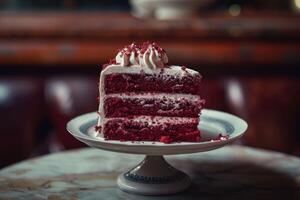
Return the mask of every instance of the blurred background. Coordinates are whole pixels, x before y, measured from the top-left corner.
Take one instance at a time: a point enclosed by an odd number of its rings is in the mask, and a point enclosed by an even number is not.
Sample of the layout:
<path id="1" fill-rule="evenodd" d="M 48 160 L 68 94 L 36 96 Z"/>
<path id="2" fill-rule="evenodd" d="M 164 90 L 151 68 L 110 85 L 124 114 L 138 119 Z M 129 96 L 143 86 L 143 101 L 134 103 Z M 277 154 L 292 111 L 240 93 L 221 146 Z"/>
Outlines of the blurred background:
<path id="1" fill-rule="evenodd" d="M 116 55 L 118 49 L 131 42 L 154 41 L 167 50 L 171 64 L 185 65 L 201 72 L 204 77 L 202 96 L 207 99 L 206 107 L 230 112 L 246 119 L 250 125 L 247 134 L 238 143 L 245 145 L 278 151 L 299 156 L 300 152 L 300 78 L 300 0 L 133 0 L 129 1 L 121 0 L 0 0 L 0 168 L 24 159 L 40 155 L 85 146 L 71 137 L 66 131 L 65 126 L 70 119 L 78 115 L 97 110 L 98 80 L 101 66 Z"/>

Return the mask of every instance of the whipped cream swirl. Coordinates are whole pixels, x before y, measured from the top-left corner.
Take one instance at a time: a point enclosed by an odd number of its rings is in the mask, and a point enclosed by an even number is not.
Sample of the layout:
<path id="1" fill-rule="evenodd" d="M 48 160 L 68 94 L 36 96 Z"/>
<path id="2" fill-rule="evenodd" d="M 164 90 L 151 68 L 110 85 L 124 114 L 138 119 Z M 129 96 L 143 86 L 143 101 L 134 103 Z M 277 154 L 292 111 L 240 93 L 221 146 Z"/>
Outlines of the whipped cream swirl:
<path id="1" fill-rule="evenodd" d="M 154 43 L 152 43 L 146 42 L 148 43 L 144 43 L 140 46 L 139 46 L 135 44 L 134 43 L 125 47 L 121 50 L 120 50 L 115 59 L 118 66 L 127 66 L 138 65 L 142 67 L 147 67 L 151 69 L 164 68 L 168 63 L 168 58 L 166 53 L 165 50 L 158 46 Z"/>
<path id="2" fill-rule="evenodd" d="M 151 69 L 164 68 L 167 63 L 168 65 L 168 58 L 166 53 L 165 50 L 159 47 L 154 43 L 152 44 L 148 44 L 145 49 L 143 49 L 140 51 L 144 53 L 140 53 L 139 60 L 141 66 L 145 66 L 151 68 Z"/>
<path id="3" fill-rule="evenodd" d="M 133 43 L 133 44 L 130 45 L 123 48 L 117 55 L 115 59 L 117 64 L 121 65 L 122 66 L 138 65 L 139 63 L 138 55 L 140 50 L 137 45 Z"/>

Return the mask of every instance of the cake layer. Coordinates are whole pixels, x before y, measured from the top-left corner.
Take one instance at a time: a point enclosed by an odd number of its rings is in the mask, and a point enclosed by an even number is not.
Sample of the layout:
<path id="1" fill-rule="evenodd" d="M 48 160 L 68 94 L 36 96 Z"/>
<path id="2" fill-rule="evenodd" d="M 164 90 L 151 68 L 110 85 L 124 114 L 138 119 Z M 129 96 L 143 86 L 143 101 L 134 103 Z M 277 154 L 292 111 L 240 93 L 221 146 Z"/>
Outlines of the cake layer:
<path id="1" fill-rule="evenodd" d="M 198 117 L 204 103 L 204 101 L 197 95 L 170 94 L 162 93 L 157 94 L 153 93 L 139 94 L 133 93 L 127 94 L 114 94 L 106 96 L 104 102 L 104 107 L 105 117 L 125 117 L 135 115 L 167 116 L 180 117 Z"/>
<path id="2" fill-rule="evenodd" d="M 113 140 L 130 141 L 159 141 L 167 143 L 179 141 L 193 142 L 200 141 L 200 132 L 197 127 L 198 126 L 199 118 L 191 118 L 169 117 L 152 117 L 138 116 L 140 117 L 126 118 L 115 118 L 105 119 L 104 127 L 102 132 L 105 139 Z"/>
<path id="3" fill-rule="evenodd" d="M 175 76 L 163 73 L 159 74 L 149 74 L 141 73 L 137 74 L 131 73 L 114 73 L 110 74 L 107 74 L 104 79 L 105 87 L 105 94 L 120 93 L 125 91 L 128 92 L 153 92 L 174 93 L 197 94 L 199 94 L 200 85 L 201 81 L 201 75 L 197 74 L 196 75 L 188 74 L 184 76 Z"/>

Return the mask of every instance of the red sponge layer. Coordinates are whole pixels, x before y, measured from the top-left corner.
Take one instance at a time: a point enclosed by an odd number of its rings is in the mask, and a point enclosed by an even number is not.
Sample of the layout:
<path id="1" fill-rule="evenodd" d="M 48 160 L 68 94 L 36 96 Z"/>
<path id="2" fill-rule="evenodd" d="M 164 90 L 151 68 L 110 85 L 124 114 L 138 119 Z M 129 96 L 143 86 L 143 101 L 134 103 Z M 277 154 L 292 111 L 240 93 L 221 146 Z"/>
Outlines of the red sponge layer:
<path id="1" fill-rule="evenodd" d="M 153 98 L 140 98 L 132 96 L 131 98 L 117 97 L 106 97 L 104 105 L 105 117 L 125 117 L 135 115 L 143 115 L 158 116 L 194 117 L 198 117 L 199 113 L 202 108 L 204 101 L 199 98 L 192 101 L 188 99 L 183 98 L 177 99 L 173 99 L 165 97 L 166 98 L 157 98 L 154 93 Z"/>
<path id="2" fill-rule="evenodd" d="M 126 92 L 152 92 L 175 93 L 199 94 L 200 84 L 202 78 L 200 74 L 194 75 L 186 75 L 181 78 L 174 76 L 166 74 L 143 74 L 145 73 L 137 74 L 121 73 L 123 74 L 114 73 L 116 74 L 107 74 L 105 78 L 105 90 L 106 94 Z"/>
<path id="3" fill-rule="evenodd" d="M 191 123 L 191 121 L 184 123 L 174 123 L 170 122 L 162 123 L 158 123 L 150 125 L 150 123 L 146 122 L 141 122 L 135 121 L 127 118 L 119 119 L 110 119 L 104 126 L 103 133 L 105 139 L 113 140 L 130 141 L 158 141 L 166 143 L 187 141 L 185 142 L 196 142 L 200 141 L 200 132 L 197 127 L 198 125 L 198 118 L 194 118 Z"/>

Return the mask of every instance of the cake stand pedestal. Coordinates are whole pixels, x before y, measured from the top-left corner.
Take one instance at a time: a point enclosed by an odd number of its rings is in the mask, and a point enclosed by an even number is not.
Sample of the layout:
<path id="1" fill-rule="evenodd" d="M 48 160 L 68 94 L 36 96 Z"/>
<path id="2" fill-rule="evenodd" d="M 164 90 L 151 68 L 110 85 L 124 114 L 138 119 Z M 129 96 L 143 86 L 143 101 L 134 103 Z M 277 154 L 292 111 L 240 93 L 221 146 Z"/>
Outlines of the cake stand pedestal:
<path id="1" fill-rule="evenodd" d="M 127 172 L 120 174 L 117 181 L 119 188 L 127 192 L 131 192 L 140 194 L 145 195 L 163 195 L 177 193 L 182 191 L 188 188 L 191 184 L 191 180 L 188 175 L 176 169 L 166 162 L 163 156 L 155 156 L 147 155 L 141 163 L 131 170 Z"/>
<path id="2" fill-rule="evenodd" d="M 203 109 L 199 126 L 204 142 L 186 142 L 166 144 L 158 142 L 126 142 L 107 140 L 98 136 L 94 129 L 97 123 L 98 116 L 96 112 L 82 115 L 71 120 L 67 125 L 67 129 L 74 137 L 90 146 L 101 149 L 123 153 L 140 154 L 146 155 L 145 159 L 135 167 L 129 171 L 119 175 L 117 182 L 120 189 L 127 192 L 145 195 L 164 195 L 177 193 L 186 190 L 191 184 L 191 180 L 187 174 L 176 169 L 166 162 L 162 155 L 169 155 L 193 153 L 208 151 L 222 147 L 232 142 L 243 135 L 247 128 L 247 123 L 243 120 L 233 115 L 227 113 L 211 110 Z M 220 133 L 228 135 L 228 139 L 221 139 L 215 140 Z"/>

